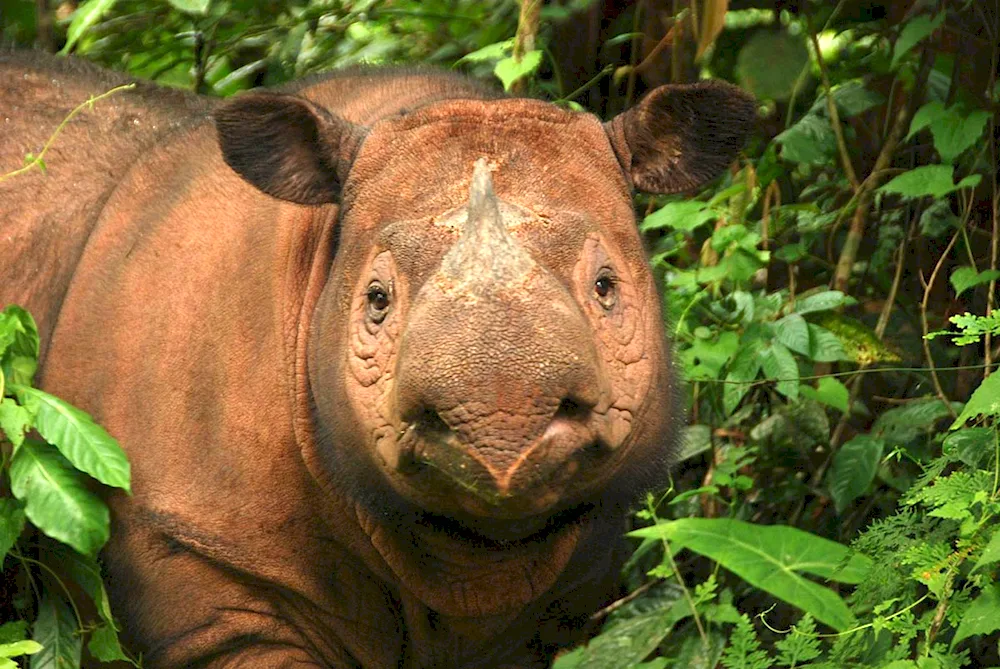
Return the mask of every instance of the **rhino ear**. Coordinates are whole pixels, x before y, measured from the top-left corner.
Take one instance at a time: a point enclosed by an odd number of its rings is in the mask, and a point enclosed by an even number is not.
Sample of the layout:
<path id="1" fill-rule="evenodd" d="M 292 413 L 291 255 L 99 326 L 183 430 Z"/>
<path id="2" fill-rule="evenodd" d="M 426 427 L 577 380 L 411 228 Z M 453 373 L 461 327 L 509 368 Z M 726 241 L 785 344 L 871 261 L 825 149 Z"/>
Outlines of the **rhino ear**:
<path id="1" fill-rule="evenodd" d="M 693 84 L 660 86 L 649 93 L 635 106 L 604 124 L 620 164 L 636 189 L 652 193 L 667 194 L 693 189 L 708 181 L 728 166 L 742 147 L 755 122 L 756 106 L 753 97 L 733 85 L 715 81 L 706 81 Z"/>
<path id="2" fill-rule="evenodd" d="M 263 192 L 278 198 L 301 204 L 314 205 L 336 201 L 357 147 L 365 134 L 362 128 L 335 116 L 323 108 L 303 98 L 291 95 L 270 93 L 250 93 L 235 97 L 214 113 L 220 148 L 227 164 L 245 180 Z"/>

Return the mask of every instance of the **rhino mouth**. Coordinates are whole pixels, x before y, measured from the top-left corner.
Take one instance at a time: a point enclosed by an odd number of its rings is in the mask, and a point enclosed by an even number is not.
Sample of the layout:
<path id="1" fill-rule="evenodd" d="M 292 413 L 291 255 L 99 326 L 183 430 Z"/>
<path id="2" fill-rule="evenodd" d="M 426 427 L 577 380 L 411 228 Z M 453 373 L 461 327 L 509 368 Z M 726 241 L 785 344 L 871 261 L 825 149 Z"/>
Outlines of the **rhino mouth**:
<path id="1" fill-rule="evenodd" d="M 605 461 L 614 450 L 585 417 L 588 413 L 570 406 L 560 409 L 542 434 L 524 444 L 514 453 L 498 458 L 493 443 L 464 439 L 432 410 L 410 417 L 392 447 L 394 451 L 392 477 L 399 481 L 418 498 L 428 499 L 434 508 L 441 504 L 451 513 L 471 519 L 522 521 L 537 526 L 545 518 L 565 512 L 566 508 L 581 499 L 580 491 L 590 490 Z"/>

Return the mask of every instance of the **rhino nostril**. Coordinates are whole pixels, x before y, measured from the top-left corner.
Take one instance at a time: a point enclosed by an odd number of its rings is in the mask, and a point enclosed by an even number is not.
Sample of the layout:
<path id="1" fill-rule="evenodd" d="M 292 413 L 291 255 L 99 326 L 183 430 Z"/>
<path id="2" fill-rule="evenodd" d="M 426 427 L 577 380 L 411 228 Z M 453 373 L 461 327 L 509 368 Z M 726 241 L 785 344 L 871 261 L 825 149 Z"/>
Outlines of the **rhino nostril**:
<path id="1" fill-rule="evenodd" d="M 553 420 L 562 419 L 573 421 L 585 421 L 589 416 L 591 407 L 571 397 L 567 397 L 562 399 L 553 417 Z"/>
<path id="2" fill-rule="evenodd" d="M 420 433 L 426 436 L 432 435 L 437 436 L 446 435 L 452 431 L 436 410 L 426 408 L 419 413 L 412 423 Z"/>

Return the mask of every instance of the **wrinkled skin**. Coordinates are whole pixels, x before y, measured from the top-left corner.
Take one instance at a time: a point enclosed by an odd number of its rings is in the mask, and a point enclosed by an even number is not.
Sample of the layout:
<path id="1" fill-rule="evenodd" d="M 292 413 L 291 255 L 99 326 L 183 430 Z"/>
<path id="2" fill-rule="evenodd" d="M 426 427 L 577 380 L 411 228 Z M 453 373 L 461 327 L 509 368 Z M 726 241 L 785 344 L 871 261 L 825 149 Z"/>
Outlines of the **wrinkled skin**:
<path id="1" fill-rule="evenodd" d="M 635 226 L 630 191 L 676 192 L 697 186 L 730 164 L 755 113 L 749 98 L 721 83 L 656 89 L 635 108 L 607 123 L 532 100 L 508 99 L 456 75 L 407 71 L 354 71 L 301 84 L 291 93 L 250 93 L 222 105 L 147 86 L 119 96 L 68 127 L 45 176 L 34 173 L 0 185 L 0 258 L 0 302 L 20 302 L 35 313 L 48 340 L 41 385 L 88 410 L 120 440 L 133 462 L 133 497 L 110 494 L 115 526 L 105 557 L 117 610 L 147 667 L 545 667 L 559 648 L 578 640 L 588 616 L 615 596 L 621 532 L 629 503 L 665 479 L 678 410 L 657 295 Z M 16 165 L 78 101 L 119 82 L 86 66 L 0 55 L 0 93 L 13 104 L 0 137 L 0 166 Z"/>

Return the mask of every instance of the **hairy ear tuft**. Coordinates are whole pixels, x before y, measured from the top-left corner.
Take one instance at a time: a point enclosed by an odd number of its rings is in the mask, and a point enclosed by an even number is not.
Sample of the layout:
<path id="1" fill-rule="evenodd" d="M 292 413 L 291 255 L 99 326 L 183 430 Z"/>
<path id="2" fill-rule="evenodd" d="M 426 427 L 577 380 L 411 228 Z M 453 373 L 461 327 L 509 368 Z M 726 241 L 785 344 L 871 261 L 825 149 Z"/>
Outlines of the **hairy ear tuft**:
<path id="1" fill-rule="evenodd" d="M 363 129 L 335 116 L 315 103 L 297 96 L 262 92 L 254 92 L 237 96 L 218 109 L 214 115 L 220 147 L 226 163 L 245 180 L 263 192 L 283 200 L 310 205 L 336 202 L 357 147 L 364 135 Z"/>
<path id="2" fill-rule="evenodd" d="M 752 96 L 731 84 L 715 81 L 706 81 L 693 84 L 660 86 L 649 93 L 634 107 L 617 116 L 604 125 L 620 163 L 636 189 L 652 193 L 667 194 L 693 189 L 713 178 L 729 165 L 743 145 L 756 120 L 756 105 Z"/>

